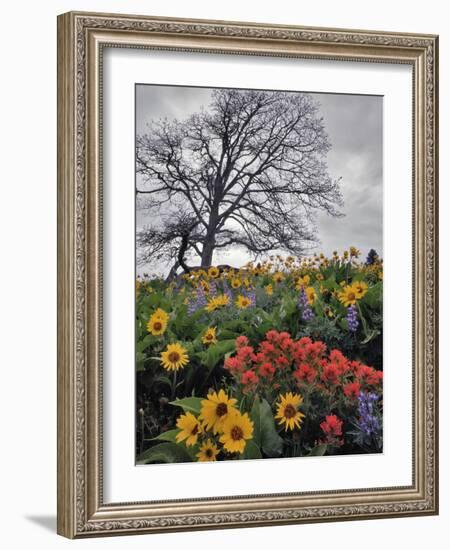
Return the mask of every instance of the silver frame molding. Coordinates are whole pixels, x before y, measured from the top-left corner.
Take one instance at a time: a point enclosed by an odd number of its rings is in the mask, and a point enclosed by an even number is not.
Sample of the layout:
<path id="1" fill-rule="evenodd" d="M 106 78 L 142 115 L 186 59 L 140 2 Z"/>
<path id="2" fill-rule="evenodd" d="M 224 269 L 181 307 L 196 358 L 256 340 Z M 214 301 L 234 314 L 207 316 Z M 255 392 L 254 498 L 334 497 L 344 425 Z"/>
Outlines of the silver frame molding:
<path id="1" fill-rule="evenodd" d="M 69 538 L 93 536 L 220 528 L 438 514 L 438 273 L 438 180 L 437 165 L 438 143 L 438 36 L 229 22 L 70 12 L 58 17 L 58 532 Z M 409 64 L 413 69 L 413 179 L 411 193 L 413 204 L 413 359 L 413 482 L 412 486 L 335 491 L 167 501 L 152 501 L 150 493 L 148 502 L 104 504 L 102 492 L 102 154 L 101 146 L 102 52 L 104 47 L 123 47 L 237 54 Z"/>

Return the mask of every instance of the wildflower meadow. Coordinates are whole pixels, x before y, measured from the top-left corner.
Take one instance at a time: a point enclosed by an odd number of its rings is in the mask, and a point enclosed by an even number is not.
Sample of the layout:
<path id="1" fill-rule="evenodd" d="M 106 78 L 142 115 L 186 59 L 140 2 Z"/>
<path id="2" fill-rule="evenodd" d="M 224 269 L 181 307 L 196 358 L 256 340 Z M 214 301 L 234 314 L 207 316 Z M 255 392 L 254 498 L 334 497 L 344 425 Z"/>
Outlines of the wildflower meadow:
<path id="1" fill-rule="evenodd" d="M 241 267 L 222 265 L 194 269 L 170 279 L 140 277 L 136 282 L 136 459 L 138 464 L 174 462 L 196 462 L 382 452 L 383 389 L 382 330 L 383 264 L 374 249 L 364 259 L 354 246 L 342 253 L 334 252 L 329 258 L 322 255 L 301 258 L 272 256 L 266 260 Z"/>

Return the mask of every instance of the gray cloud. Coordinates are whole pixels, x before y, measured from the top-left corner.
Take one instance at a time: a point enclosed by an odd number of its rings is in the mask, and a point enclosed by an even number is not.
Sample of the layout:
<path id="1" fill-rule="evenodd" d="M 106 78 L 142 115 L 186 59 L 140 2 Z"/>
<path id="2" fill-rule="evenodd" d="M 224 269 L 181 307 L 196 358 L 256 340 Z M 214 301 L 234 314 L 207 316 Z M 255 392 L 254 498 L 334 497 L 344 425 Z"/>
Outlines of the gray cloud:
<path id="1" fill-rule="evenodd" d="M 314 98 L 320 103 L 320 109 L 332 146 L 327 158 L 330 176 L 340 178 L 344 202 L 343 217 L 335 218 L 319 212 L 316 217 L 320 244 L 316 249 L 328 255 L 335 249 L 341 251 L 352 245 L 358 247 L 365 255 L 371 247 L 383 254 L 382 230 L 383 210 L 382 150 L 383 144 L 383 99 L 379 96 L 313 93 Z M 136 130 L 138 134 L 147 133 L 149 123 L 158 118 L 182 119 L 208 105 L 212 89 L 207 88 L 149 85 L 136 85 Z M 245 251 L 234 249 L 214 258 L 215 262 L 226 262 L 239 266 L 250 258 Z M 147 212 L 137 209 L 137 229 L 149 223 L 150 219 Z M 151 272 L 164 272 L 163 266 L 152 266 Z M 139 271 L 151 271 L 148 267 Z"/>
<path id="2" fill-rule="evenodd" d="M 350 245 L 358 246 L 365 254 L 370 248 L 376 248 L 382 255 L 382 206 L 383 198 L 382 175 L 382 98 L 378 96 L 366 96 L 331 94 L 315 94 L 321 105 L 320 109 L 333 147 L 328 155 L 328 163 L 330 174 L 335 178 L 340 177 L 344 200 L 343 217 L 338 219 L 319 213 L 318 218 L 319 235 L 321 240 L 321 247 L 327 255 L 334 249 L 342 250 Z"/>

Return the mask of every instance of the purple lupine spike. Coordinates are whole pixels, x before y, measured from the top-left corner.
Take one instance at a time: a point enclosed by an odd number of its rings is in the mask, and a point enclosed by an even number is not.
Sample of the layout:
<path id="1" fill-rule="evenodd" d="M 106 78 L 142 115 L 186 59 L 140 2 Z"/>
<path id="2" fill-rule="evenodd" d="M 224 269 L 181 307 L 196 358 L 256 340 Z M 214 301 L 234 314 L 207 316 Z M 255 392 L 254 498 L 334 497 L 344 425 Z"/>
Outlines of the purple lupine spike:
<path id="1" fill-rule="evenodd" d="M 361 393 L 358 397 L 358 411 L 359 417 L 358 424 L 360 429 L 365 435 L 370 436 L 376 434 L 380 429 L 380 423 L 378 418 L 374 414 L 374 403 L 378 400 L 378 396 L 372 392 L 365 393 Z"/>
<path id="2" fill-rule="evenodd" d="M 209 285 L 209 295 L 212 297 L 216 296 L 217 292 L 217 287 L 215 282 L 214 281 L 210 281 L 212 282 Z"/>
<path id="3" fill-rule="evenodd" d="M 227 281 L 224 279 L 222 284 L 223 286 L 223 293 L 229 298 L 229 302 L 232 303 L 233 301 L 233 295 L 231 290 L 228 285 Z"/>
<path id="4" fill-rule="evenodd" d="M 354 333 L 358 329 L 359 323 L 358 317 L 358 313 L 355 305 L 352 305 L 348 307 L 346 318 L 348 325 L 348 327 L 349 331 Z"/>
<path id="5" fill-rule="evenodd" d="M 250 298 L 252 305 L 252 306 L 256 306 L 256 295 L 254 290 L 252 290 L 248 292 L 248 297 Z"/>
<path id="6" fill-rule="evenodd" d="M 197 304 L 195 300 L 189 300 L 187 307 L 188 313 L 190 315 L 192 315 L 197 309 Z"/>
<path id="7" fill-rule="evenodd" d="M 243 295 L 250 299 L 251 303 L 251 305 L 253 308 L 256 304 L 256 295 L 254 291 L 252 290 L 243 290 Z"/>
<path id="8" fill-rule="evenodd" d="M 207 303 L 207 300 L 205 292 L 203 286 L 199 284 L 197 288 L 197 292 L 196 305 L 197 309 L 199 309 L 205 307 Z"/>
<path id="9" fill-rule="evenodd" d="M 203 308 L 207 305 L 207 300 L 205 292 L 202 286 L 198 285 L 196 292 L 195 299 L 189 300 L 188 305 L 188 314 L 191 315 L 198 310 Z"/>
<path id="10" fill-rule="evenodd" d="M 309 301 L 305 290 L 303 286 L 302 287 L 299 298 L 298 305 L 301 311 L 303 321 L 310 321 L 314 316 L 314 314 L 309 304 Z"/>

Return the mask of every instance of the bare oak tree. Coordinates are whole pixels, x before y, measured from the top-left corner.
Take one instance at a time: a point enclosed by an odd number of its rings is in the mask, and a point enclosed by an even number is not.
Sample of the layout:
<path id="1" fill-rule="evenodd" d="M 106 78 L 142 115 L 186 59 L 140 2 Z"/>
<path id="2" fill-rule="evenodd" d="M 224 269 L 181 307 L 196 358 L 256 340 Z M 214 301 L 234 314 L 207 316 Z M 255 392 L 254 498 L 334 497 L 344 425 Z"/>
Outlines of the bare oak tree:
<path id="1" fill-rule="evenodd" d="M 144 227 L 137 235 L 138 255 L 137 260 L 140 265 L 152 262 L 172 262 L 172 266 L 167 278 L 169 280 L 175 276 L 180 266 L 187 273 L 190 269 L 186 262 L 189 256 L 201 256 L 201 250 L 202 234 L 197 230 L 199 223 L 196 217 L 180 210 L 177 212 L 170 212 L 162 218 L 157 226 Z"/>
<path id="2" fill-rule="evenodd" d="M 328 173 L 326 154 L 331 147 L 317 104 L 310 95 L 290 92 L 223 90 L 213 90 L 210 105 L 183 121 L 162 119 L 151 124 L 148 133 L 137 137 L 138 195 L 150 211 L 159 216 L 163 212 L 171 213 L 175 224 L 179 210 L 190 220 L 189 249 L 199 256 L 201 265 L 211 266 L 214 251 L 235 245 L 243 247 L 256 256 L 276 250 L 282 250 L 300 256 L 310 244 L 317 242 L 313 212 L 324 211 L 333 216 L 341 215 L 337 209 L 342 203 L 338 180 L 333 180 Z M 159 231 L 169 237 L 173 228 L 167 227 L 154 227 L 156 247 L 161 247 L 156 236 Z"/>

